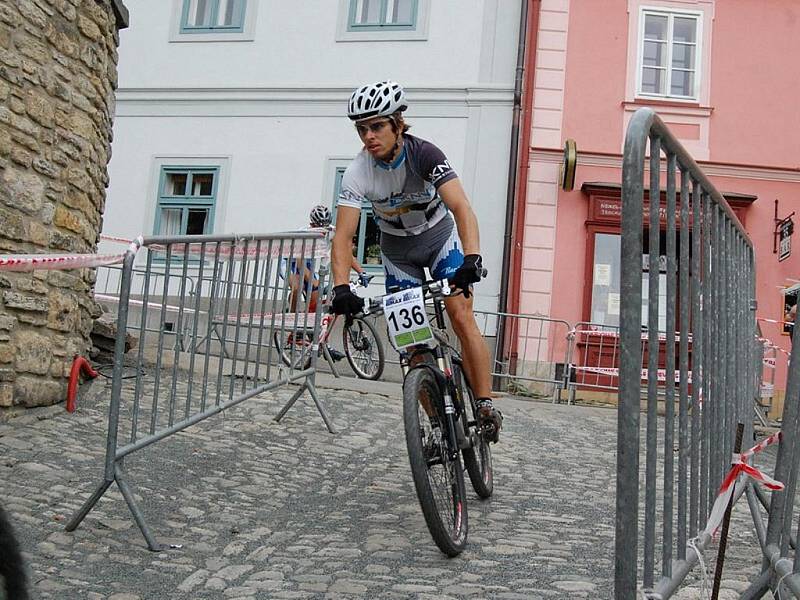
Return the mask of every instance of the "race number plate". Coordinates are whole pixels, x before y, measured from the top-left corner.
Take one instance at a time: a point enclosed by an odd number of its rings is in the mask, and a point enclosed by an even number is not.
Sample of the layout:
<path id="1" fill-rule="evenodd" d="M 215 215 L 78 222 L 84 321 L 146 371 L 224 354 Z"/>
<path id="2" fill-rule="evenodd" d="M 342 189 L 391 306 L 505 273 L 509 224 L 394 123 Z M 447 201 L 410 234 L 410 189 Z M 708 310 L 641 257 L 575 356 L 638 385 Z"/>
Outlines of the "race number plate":
<path id="1" fill-rule="evenodd" d="M 425 309 L 422 288 L 413 288 L 385 296 L 383 300 L 384 314 L 388 326 L 390 341 L 399 350 L 412 346 L 426 343 L 434 338 L 430 327 Z"/>

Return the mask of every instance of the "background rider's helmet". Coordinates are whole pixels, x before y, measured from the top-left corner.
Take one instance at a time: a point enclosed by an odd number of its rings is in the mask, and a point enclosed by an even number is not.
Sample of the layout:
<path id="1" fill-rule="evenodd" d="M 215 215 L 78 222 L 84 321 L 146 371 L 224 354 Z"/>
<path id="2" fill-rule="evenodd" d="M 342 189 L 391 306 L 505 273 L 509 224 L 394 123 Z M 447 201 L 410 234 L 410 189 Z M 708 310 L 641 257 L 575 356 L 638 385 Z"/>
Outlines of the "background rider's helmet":
<path id="1" fill-rule="evenodd" d="M 378 116 L 390 116 L 399 111 L 403 111 L 407 108 L 404 90 L 401 85 L 393 81 L 389 80 L 375 83 L 360 87 L 353 92 L 348 103 L 348 117 L 355 122 Z"/>
<path id="2" fill-rule="evenodd" d="M 330 210 L 325 205 L 318 205 L 313 207 L 310 213 L 309 220 L 311 227 L 326 227 L 330 225 L 332 218 Z"/>

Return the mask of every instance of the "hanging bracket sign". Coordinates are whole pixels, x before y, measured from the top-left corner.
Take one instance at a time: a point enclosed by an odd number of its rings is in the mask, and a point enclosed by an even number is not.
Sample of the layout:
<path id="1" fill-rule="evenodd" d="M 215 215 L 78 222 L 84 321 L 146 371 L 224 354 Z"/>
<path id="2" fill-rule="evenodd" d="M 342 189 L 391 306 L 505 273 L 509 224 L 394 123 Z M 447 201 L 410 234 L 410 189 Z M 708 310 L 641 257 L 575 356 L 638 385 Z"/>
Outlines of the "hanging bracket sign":
<path id="1" fill-rule="evenodd" d="M 779 231 L 779 239 L 778 258 L 779 262 L 784 260 L 791 255 L 791 236 L 793 232 L 793 222 L 791 218 L 787 218 L 780 222 L 778 227 Z"/>

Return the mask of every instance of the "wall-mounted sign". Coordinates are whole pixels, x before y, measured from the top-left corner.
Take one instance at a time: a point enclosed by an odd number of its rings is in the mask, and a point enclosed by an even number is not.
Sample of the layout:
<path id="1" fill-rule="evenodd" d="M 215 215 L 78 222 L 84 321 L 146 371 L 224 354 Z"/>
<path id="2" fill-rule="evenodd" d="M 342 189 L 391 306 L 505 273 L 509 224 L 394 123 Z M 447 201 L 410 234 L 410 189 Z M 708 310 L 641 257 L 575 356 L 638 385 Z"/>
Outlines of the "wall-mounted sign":
<path id="1" fill-rule="evenodd" d="M 561 167 L 561 188 L 565 191 L 571 191 L 574 187 L 577 158 L 577 152 L 575 140 L 570 139 L 566 139 L 564 147 L 564 155 Z"/>
<path id="2" fill-rule="evenodd" d="M 791 218 L 788 218 L 780 222 L 779 227 L 779 237 L 778 260 L 783 261 L 791 255 L 791 236 L 793 232 L 793 222 Z"/>

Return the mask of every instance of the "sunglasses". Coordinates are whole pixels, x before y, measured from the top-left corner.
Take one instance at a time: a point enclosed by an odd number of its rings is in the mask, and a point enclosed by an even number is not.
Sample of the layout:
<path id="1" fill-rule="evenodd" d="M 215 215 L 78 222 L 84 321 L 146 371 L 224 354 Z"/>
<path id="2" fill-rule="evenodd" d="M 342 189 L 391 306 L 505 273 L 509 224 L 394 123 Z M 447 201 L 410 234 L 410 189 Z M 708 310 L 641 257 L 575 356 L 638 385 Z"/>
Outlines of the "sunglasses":
<path id="1" fill-rule="evenodd" d="M 370 131 L 377 134 L 390 122 L 387 118 L 386 120 L 377 121 L 372 123 L 368 125 L 358 124 L 355 126 L 359 136 L 363 137 Z"/>

